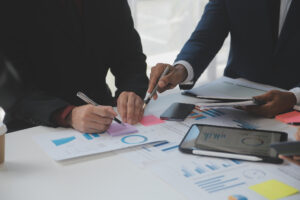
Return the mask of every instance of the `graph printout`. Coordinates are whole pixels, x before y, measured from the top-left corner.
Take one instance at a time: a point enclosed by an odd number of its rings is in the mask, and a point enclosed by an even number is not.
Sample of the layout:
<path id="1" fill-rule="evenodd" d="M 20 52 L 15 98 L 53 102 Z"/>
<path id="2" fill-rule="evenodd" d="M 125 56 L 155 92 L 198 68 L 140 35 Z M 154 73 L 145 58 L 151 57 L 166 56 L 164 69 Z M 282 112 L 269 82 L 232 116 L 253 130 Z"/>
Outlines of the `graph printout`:
<path id="1" fill-rule="evenodd" d="M 265 197 L 250 189 L 251 186 L 273 179 L 284 182 L 294 188 L 300 190 L 300 167 L 293 165 L 276 165 L 272 164 L 248 162 L 230 159 L 225 159 L 202 156 L 197 156 L 181 153 L 178 148 L 184 132 L 188 127 L 183 124 L 180 125 L 174 122 L 167 122 L 163 126 L 173 131 L 172 138 L 168 141 L 161 142 L 153 144 L 149 144 L 131 149 L 119 151 L 118 153 L 138 166 L 151 172 L 170 185 L 177 191 L 181 192 L 189 200 L 198 200 L 199 196 L 203 199 L 228 199 L 230 197 L 242 200 L 264 200 Z M 289 200 L 296 200 L 300 199 L 300 194 L 298 193 L 289 197 Z"/>
<path id="2" fill-rule="evenodd" d="M 80 133 L 72 129 L 59 129 L 54 133 L 43 134 L 35 137 L 36 142 L 55 160 L 63 160 L 82 156 L 89 155 L 111 151 L 129 147 L 136 146 L 159 141 L 163 142 L 167 139 L 169 139 L 173 132 L 159 125 L 145 127 L 142 125 L 136 125 L 137 132 L 127 135 L 116 136 L 112 136 L 107 133 L 97 134 Z"/>

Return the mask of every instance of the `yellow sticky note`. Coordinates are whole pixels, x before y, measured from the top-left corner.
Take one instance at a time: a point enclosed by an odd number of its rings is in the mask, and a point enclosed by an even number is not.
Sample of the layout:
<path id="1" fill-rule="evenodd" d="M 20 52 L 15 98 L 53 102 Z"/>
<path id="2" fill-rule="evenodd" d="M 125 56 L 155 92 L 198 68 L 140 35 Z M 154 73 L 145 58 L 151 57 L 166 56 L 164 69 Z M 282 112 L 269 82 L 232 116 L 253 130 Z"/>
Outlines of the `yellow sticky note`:
<path id="1" fill-rule="evenodd" d="M 266 198 L 270 200 L 275 200 L 286 197 L 292 195 L 293 195 L 299 192 L 297 189 L 281 182 L 276 180 L 270 180 L 248 187 L 252 190 L 258 193 Z"/>

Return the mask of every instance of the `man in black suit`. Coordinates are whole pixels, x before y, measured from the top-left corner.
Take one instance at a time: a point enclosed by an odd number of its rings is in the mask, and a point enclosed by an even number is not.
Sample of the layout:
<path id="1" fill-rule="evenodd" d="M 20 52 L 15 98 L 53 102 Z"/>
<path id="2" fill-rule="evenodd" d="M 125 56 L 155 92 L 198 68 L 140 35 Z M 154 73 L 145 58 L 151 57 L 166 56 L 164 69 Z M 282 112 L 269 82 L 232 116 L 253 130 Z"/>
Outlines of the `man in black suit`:
<path id="1" fill-rule="evenodd" d="M 123 121 L 135 125 L 143 116 L 143 100 L 148 84 L 146 69 L 145 56 L 142 51 L 141 42 L 138 34 L 134 28 L 129 7 L 126 0 L 32 0 L 25 1 L 21 0 L 11 0 L 3 3 L 2 7 L 5 14 L 3 45 L 5 55 L 13 64 L 21 76 L 24 86 L 22 96 L 14 106 L 10 114 L 17 120 L 33 125 L 59 126 L 72 127 L 82 132 L 101 132 L 107 129 L 117 114 L 111 107 L 116 105 Z M 109 68 L 114 75 L 117 89 L 114 99 L 105 81 Z M 87 105 L 75 95 L 80 90 L 102 106 Z"/>

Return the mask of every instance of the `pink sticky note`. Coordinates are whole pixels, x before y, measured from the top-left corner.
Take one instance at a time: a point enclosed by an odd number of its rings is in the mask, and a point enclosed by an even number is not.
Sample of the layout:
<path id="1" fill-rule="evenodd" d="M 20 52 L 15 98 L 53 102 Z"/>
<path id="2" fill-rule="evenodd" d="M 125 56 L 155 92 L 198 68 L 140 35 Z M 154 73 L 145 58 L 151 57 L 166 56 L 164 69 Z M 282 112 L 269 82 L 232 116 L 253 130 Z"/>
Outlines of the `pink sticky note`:
<path id="1" fill-rule="evenodd" d="M 160 119 L 153 115 L 147 115 L 149 116 L 144 116 L 142 119 L 140 123 L 145 126 L 150 126 L 162 123 L 166 122 L 165 121 Z"/>
<path id="2" fill-rule="evenodd" d="M 290 112 L 282 114 L 276 116 L 276 119 L 281 121 L 285 123 L 296 122 L 300 122 L 300 112 L 296 111 L 291 111 L 293 112 Z"/>
<path id="3" fill-rule="evenodd" d="M 112 136 L 117 136 L 133 133 L 135 133 L 139 131 L 133 126 L 129 124 L 124 123 L 124 125 L 116 123 L 112 123 L 108 130 L 106 131 Z"/>

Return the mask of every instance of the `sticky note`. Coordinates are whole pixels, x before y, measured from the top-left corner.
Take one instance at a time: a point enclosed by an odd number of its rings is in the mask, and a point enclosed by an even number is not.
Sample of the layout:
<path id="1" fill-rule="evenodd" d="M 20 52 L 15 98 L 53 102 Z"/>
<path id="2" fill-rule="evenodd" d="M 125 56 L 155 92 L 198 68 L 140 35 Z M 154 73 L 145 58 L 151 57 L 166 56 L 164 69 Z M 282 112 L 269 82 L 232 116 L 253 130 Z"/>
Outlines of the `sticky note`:
<path id="1" fill-rule="evenodd" d="M 293 112 L 290 112 L 282 114 L 276 116 L 276 119 L 281 121 L 285 123 L 296 122 L 300 122 L 300 112 L 296 111 L 291 111 Z"/>
<path id="2" fill-rule="evenodd" d="M 293 195 L 299 192 L 296 188 L 293 187 L 279 181 L 273 179 L 273 180 L 266 181 L 249 187 L 252 190 L 256 192 L 261 195 L 270 200 L 275 200 L 289 196 Z"/>
<path id="3" fill-rule="evenodd" d="M 112 123 L 108 130 L 106 131 L 112 136 L 117 136 L 133 133 L 135 133 L 139 131 L 133 126 L 129 124 L 124 123 L 124 125 L 116 123 Z"/>
<path id="4" fill-rule="evenodd" d="M 145 126 L 150 126 L 162 123 L 166 122 L 165 121 L 160 119 L 153 115 L 147 115 L 149 116 L 144 116 L 142 119 L 140 123 Z"/>

